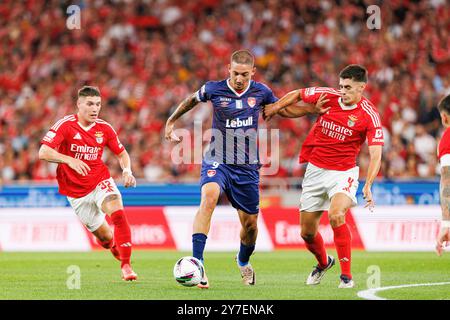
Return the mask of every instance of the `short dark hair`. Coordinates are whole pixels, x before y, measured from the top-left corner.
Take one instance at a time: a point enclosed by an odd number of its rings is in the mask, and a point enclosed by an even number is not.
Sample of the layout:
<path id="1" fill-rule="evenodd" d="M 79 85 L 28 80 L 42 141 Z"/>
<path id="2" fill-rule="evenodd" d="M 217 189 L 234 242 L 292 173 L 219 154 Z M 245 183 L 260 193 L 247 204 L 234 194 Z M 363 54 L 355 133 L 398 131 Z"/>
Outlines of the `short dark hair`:
<path id="1" fill-rule="evenodd" d="M 254 64 L 254 57 L 252 53 L 250 51 L 246 50 L 237 50 L 239 51 L 235 51 L 231 56 L 231 62 L 233 62 L 241 64 L 249 65 L 253 66 Z"/>
<path id="2" fill-rule="evenodd" d="M 445 112 L 450 115 L 450 94 L 442 98 L 438 104 L 438 110 L 441 112 Z"/>
<path id="3" fill-rule="evenodd" d="M 340 72 L 339 77 L 343 79 L 350 79 L 358 82 L 362 82 L 367 83 L 368 79 L 368 73 L 366 69 L 362 66 L 356 64 L 352 64 L 347 66 Z"/>
<path id="4" fill-rule="evenodd" d="M 82 88 L 78 90 L 78 97 L 99 96 L 100 98 L 100 91 L 98 87 L 90 86 L 83 86 Z"/>

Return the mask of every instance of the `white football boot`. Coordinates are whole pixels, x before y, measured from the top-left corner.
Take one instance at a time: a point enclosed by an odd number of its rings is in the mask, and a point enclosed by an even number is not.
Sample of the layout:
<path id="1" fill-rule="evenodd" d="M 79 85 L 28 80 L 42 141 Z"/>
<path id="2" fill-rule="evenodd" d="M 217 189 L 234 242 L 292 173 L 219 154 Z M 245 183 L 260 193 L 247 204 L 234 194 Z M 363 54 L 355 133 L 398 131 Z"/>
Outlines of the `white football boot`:
<path id="1" fill-rule="evenodd" d="M 202 262 L 202 278 L 200 282 L 197 286 L 198 288 L 203 289 L 209 289 L 209 282 L 208 277 L 207 277 L 205 268 Z"/>
<path id="2" fill-rule="evenodd" d="M 338 288 L 353 288 L 355 285 L 353 280 L 348 277 L 344 275 L 341 275 L 340 278 L 341 280 L 339 285 Z"/>
<path id="3" fill-rule="evenodd" d="M 319 267 L 319 264 L 314 267 L 314 269 L 308 277 L 306 281 L 307 286 L 308 285 L 315 285 L 320 284 L 320 283 L 326 272 L 328 270 L 334 266 L 335 262 L 334 256 L 328 255 L 328 262 L 327 266 L 323 269 Z"/>
<path id="4" fill-rule="evenodd" d="M 238 258 L 237 255 L 235 259 L 241 275 L 243 284 L 246 285 L 255 285 L 256 281 L 255 272 L 251 264 L 249 262 L 248 264 L 244 266 L 240 266 L 238 260 Z"/>

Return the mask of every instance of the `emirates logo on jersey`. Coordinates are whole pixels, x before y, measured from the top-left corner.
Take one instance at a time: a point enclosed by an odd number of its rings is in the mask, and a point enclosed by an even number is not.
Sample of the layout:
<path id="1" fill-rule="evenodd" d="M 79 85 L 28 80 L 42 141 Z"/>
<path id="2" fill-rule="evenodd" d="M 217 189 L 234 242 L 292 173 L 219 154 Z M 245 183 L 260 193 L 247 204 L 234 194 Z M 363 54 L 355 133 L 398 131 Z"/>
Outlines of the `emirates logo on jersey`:
<path id="1" fill-rule="evenodd" d="M 70 151 L 74 153 L 75 153 L 74 158 L 84 160 L 90 161 L 94 161 L 98 159 L 98 155 L 102 148 L 98 147 L 93 147 L 86 145 L 87 144 L 81 146 L 76 144 L 71 144 Z"/>
<path id="2" fill-rule="evenodd" d="M 256 98 L 252 97 L 248 97 L 250 98 L 247 98 L 247 103 L 252 109 L 256 104 Z"/>
<path id="3" fill-rule="evenodd" d="M 97 131 L 95 134 L 97 143 L 99 144 L 103 143 L 103 137 L 104 133 L 100 131 Z"/>
<path id="4" fill-rule="evenodd" d="M 353 135 L 353 130 L 343 126 L 339 125 L 332 121 L 328 121 L 323 119 L 323 117 L 319 117 L 319 123 L 322 127 L 322 133 L 327 136 L 334 139 L 342 141 L 345 141 L 347 135 L 349 137 Z"/>
<path id="5" fill-rule="evenodd" d="M 348 118 L 348 122 L 347 123 L 349 127 L 353 127 L 356 123 L 356 122 L 358 119 L 356 116 L 352 115 L 351 114 Z"/>

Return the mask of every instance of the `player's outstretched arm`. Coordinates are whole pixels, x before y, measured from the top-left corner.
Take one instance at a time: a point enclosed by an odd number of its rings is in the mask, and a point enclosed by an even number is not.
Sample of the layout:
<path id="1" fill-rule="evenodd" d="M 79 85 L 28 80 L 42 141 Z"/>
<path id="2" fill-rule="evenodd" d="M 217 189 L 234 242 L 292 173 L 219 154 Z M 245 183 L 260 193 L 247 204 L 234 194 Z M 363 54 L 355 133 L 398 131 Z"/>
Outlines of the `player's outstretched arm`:
<path id="1" fill-rule="evenodd" d="M 128 188 L 129 187 L 136 187 L 136 180 L 132 173 L 131 168 L 131 161 L 128 152 L 125 150 L 120 153 L 120 154 L 116 156 L 118 159 L 121 167 L 123 171 L 122 170 L 122 175 L 124 182 L 124 187 Z"/>
<path id="2" fill-rule="evenodd" d="M 66 155 L 60 153 L 48 146 L 44 144 L 40 146 L 39 155 L 39 159 L 44 160 L 50 162 L 66 164 L 71 168 L 81 175 L 86 176 L 89 172 L 91 170 L 89 166 L 80 159 L 76 159 Z"/>
<path id="3" fill-rule="evenodd" d="M 363 197 L 367 204 L 363 207 L 368 207 L 372 211 L 374 207 L 375 203 L 374 203 L 371 191 L 371 187 L 380 169 L 381 164 L 382 150 L 382 145 L 373 145 L 369 146 L 369 150 L 370 160 L 365 184 L 363 188 Z"/>
<path id="4" fill-rule="evenodd" d="M 300 101 L 301 100 L 301 96 L 300 89 L 296 90 L 294 90 L 288 93 L 276 102 L 272 104 L 267 105 L 264 107 L 263 116 L 266 120 L 268 120 L 273 116 L 278 113 L 283 109 Z"/>
<path id="5" fill-rule="evenodd" d="M 192 93 L 191 95 L 181 102 L 173 113 L 166 122 L 165 131 L 165 139 L 172 142 L 179 142 L 180 138 L 173 132 L 175 122 L 184 114 L 195 107 L 199 103 L 196 97 L 196 93 Z"/>
<path id="6" fill-rule="evenodd" d="M 324 104 L 330 100 L 326 98 L 326 94 L 321 94 L 315 105 L 307 103 L 302 103 L 301 90 L 302 89 L 295 90 L 288 93 L 275 103 L 264 106 L 263 117 L 268 122 L 274 114 L 278 114 L 283 117 L 295 118 L 303 116 L 307 114 L 323 114 L 329 111 L 331 107 L 324 107 Z"/>
<path id="7" fill-rule="evenodd" d="M 436 247 L 436 252 L 441 257 L 444 247 L 450 244 L 450 166 L 442 166 L 441 170 L 440 191 L 440 198 L 442 214 L 442 218 L 441 227 L 437 240 Z"/>
<path id="8" fill-rule="evenodd" d="M 330 100 L 326 99 L 326 95 L 322 94 L 318 100 L 315 105 L 301 101 L 288 106 L 278 112 L 278 114 L 282 117 L 292 118 L 296 118 L 301 117 L 308 114 L 323 114 L 329 111 L 331 107 L 324 107 L 324 104 Z"/>

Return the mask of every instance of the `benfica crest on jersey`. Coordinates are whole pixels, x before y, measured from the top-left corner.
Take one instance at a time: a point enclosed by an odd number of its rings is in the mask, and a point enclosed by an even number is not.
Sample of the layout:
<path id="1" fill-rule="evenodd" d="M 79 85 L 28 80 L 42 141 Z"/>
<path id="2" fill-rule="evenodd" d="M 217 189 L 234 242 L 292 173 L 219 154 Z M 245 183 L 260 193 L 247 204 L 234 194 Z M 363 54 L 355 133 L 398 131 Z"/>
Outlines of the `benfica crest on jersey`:
<path id="1" fill-rule="evenodd" d="M 104 136 L 103 132 L 101 132 L 97 131 L 95 134 L 97 143 L 99 144 L 103 143 L 103 134 Z"/>
<path id="2" fill-rule="evenodd" d="M 256 104 L 256 98 L 252 97 L 248 97 L 250 98 L 247 98 L 247 102 L 250 107 L 253 108 Z"/>
<path id="3" fill-rule="evenodd" d="M 348 122 L 347 123 L 349 127 L 353 127 L 358 119 L 357 118 L 356 116 L 352 115 L 350 115 L 348 119 Z"/>

